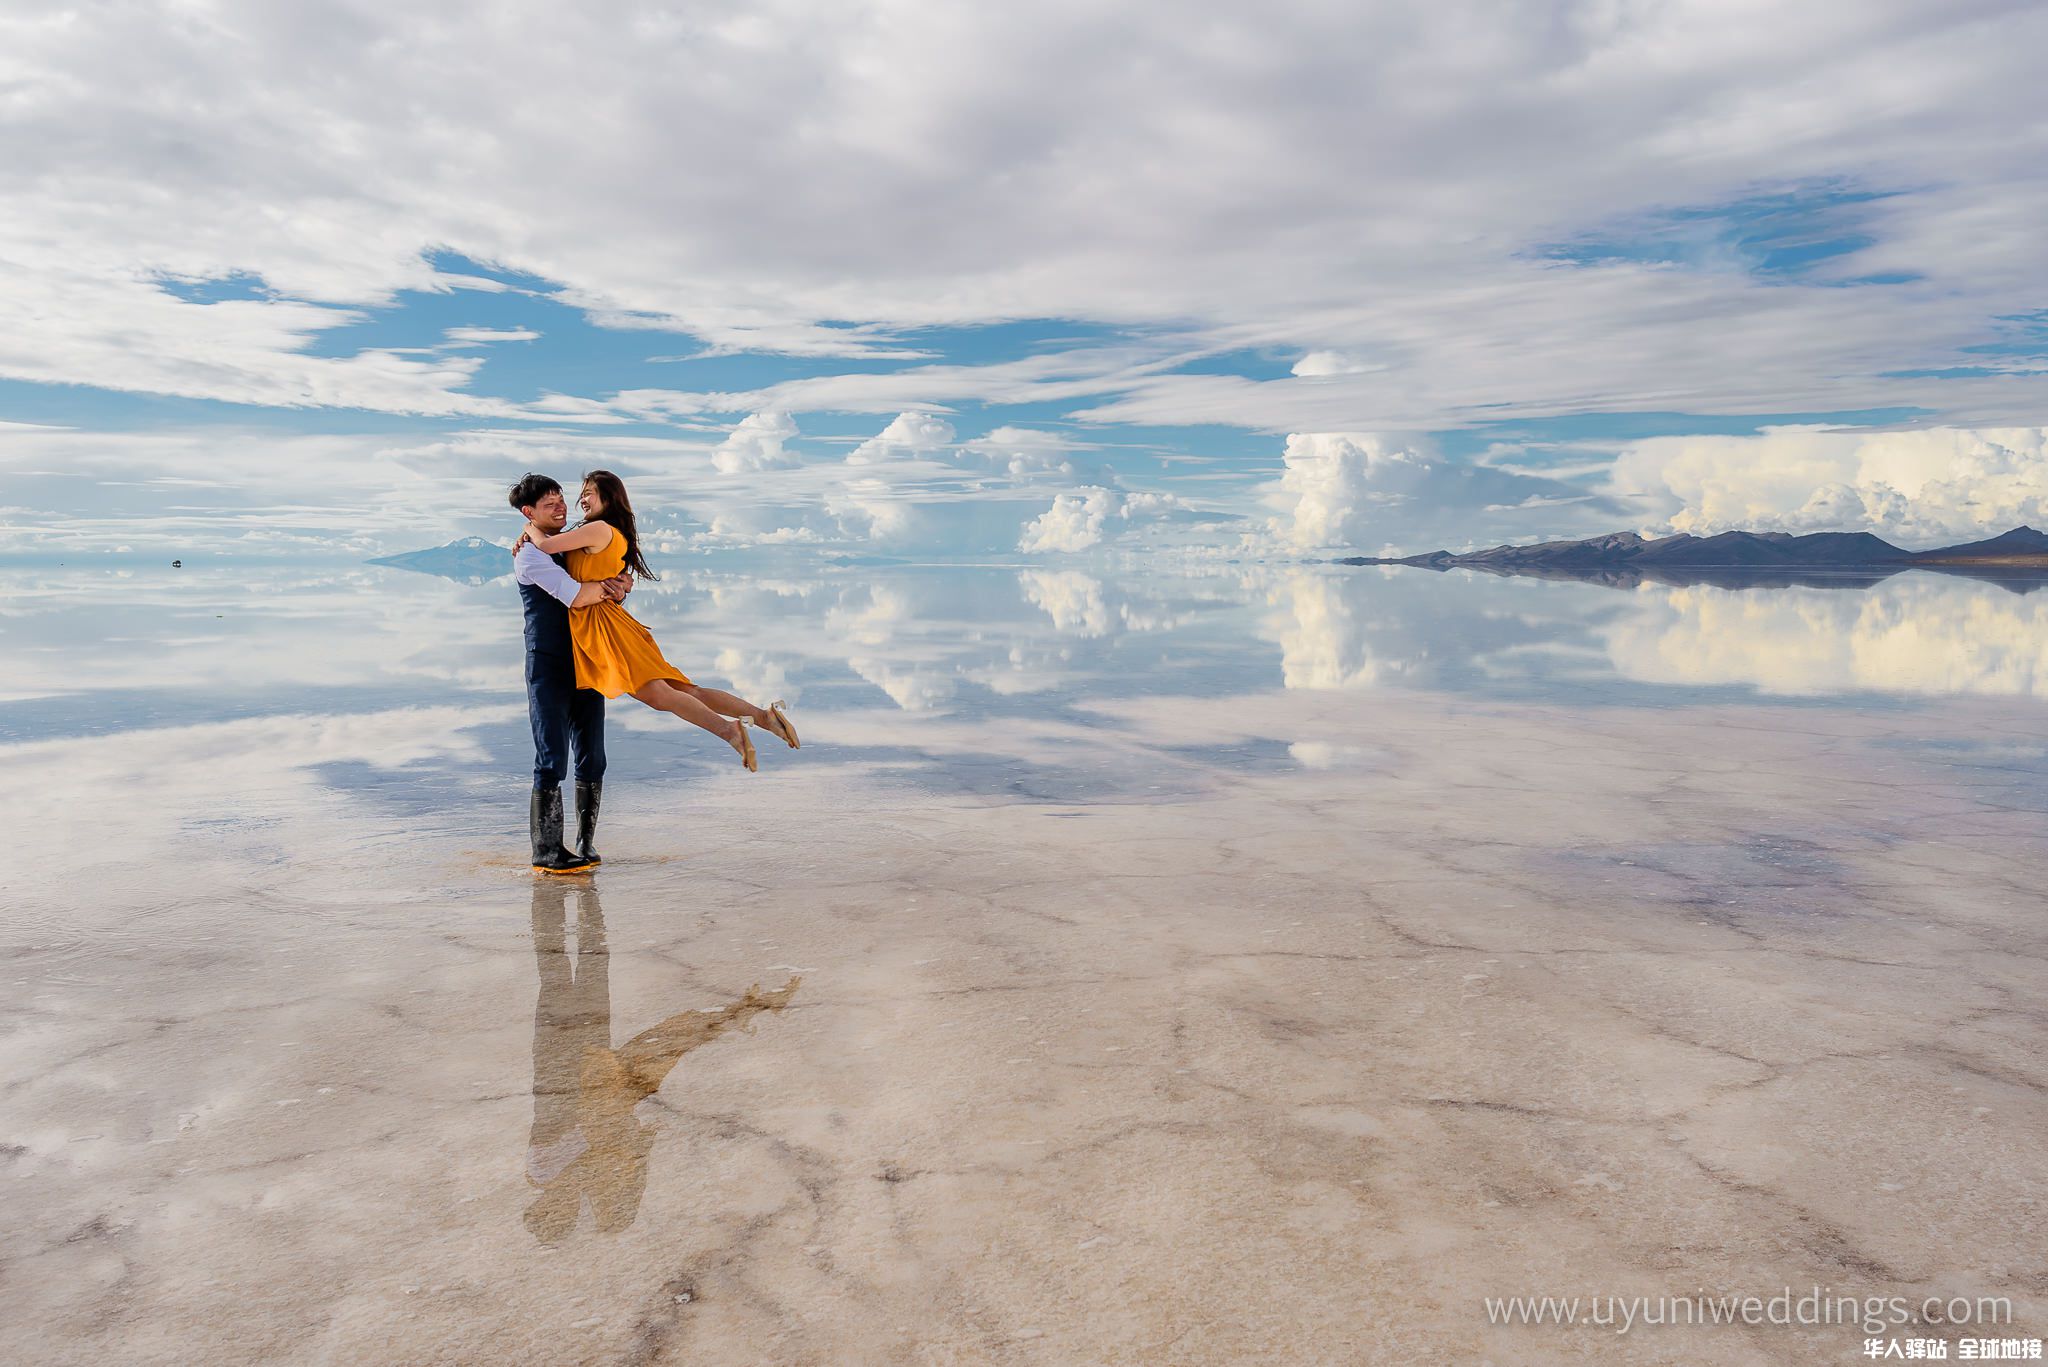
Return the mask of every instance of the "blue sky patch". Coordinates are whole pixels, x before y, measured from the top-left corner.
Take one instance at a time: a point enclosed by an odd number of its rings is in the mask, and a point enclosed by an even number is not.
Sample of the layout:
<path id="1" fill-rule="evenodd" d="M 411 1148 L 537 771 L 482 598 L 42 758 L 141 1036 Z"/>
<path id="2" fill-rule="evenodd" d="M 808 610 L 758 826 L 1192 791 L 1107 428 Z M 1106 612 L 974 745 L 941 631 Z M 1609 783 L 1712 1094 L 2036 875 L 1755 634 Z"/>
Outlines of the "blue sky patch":
<path id="1" fill-rule="evenodd" d="M 2048 358 L 2048 309 L 2001 316 L 1994 320 L 1994 328 L 2003 335 L 1993 342 L 1964 346 L 1958 349 L 1964 353 L 2029 358 Z"/>
<path id="2" fill-rule="evenodd" d="M 1771 283 L 1900 284 L 1920 277 L 1907 273 L 1876 273 L 1845 279 L 1824 276 L 1821 267 L 1876 244 L 1873 206 L 1897 194 L 1819 184 L 1786 191 L 1754 195 L 1714 205 L 1682 207 L 1631 217 L 1594 232 L 1534 249 L 1539 258 L 1581 267 L 1629 263 L 1671 266 L 1690 270 L 1739 272 Z"/>
<path id="3" fill-rule="evenodd" d="M 211 304 L 240 300 L 265 300 L 275 297 L 275 292 L 268 288 L 258 274 L 237 272 L 228 276 L 200 279 L 189 279 L 166 275 L 156 276 L 156 283 L 167 293 L 188 303 Z"/>

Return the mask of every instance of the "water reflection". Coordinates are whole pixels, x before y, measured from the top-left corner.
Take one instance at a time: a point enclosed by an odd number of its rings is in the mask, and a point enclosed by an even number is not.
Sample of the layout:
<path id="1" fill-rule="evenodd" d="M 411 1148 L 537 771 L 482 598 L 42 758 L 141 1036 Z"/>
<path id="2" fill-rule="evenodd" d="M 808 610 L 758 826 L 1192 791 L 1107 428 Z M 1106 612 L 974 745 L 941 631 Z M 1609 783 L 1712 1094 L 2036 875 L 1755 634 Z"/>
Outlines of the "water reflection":
<path id="1" fill-rule="evenodd" d="M 1832 589 L 1862 589 L 1902 574 L 1931 574 L 1991 585 L 2022 595 L 2048 586 L 2048 575 L 2039 570 L 1991 565 L 1928 565 L 1915 567 L 1781 568 L 1629 566 L 1593 567 L 1530 566 L 1513 568 L 1485 565 L 1458 566 L 1460 572 L 1510 579 L 1537 579 L 1631 589 L 1651 584 L 1682 588 L 1704 586 L 1743 591 L 1793 587 Z"/>
<path id="2" fill-rule="evenodd" d="M 1506 685 L 1525 690 L 1569 682 L 1579 694 L 1608 682 L 1685 687 L 1743 687 L 1766 694 L 1820 698 L 1878 693 L 2048 695 L 2048 594 L 2031 593 L 2036 581 L 1919 573 L 1820 577 L 1811 582 L 1788 578 L 1692 576 L 1686 584 L 1638 578 L 1628 585 L 1600 576 L 1499 577 L 1458 572 L 1444 577 L 1417 570 L 1365 571 L 1352 578 L 1306 569 L 1278 577 L 1268 588 L 1263 634 L 1279 648 L 1281 681 L 1289 689 L 1361 689 L 1387 685 L 1475 691 Z"/>
<path id="3" fill-rule="evenodd" d="M 1525 683 L 1555 672 L 1559 656 L 1585 656 L 1597 649 L 1596 627 L 1627 601 L 1556 586 L 1380 569 L 1341 571 L 1306 568 L 1272 576 L 1264 587 L 1260 633 L 1278 647 L 1280 680 L 1287 689 L 1342 690 L 1394 686 L 1434 689 L 1472 689 L 1507 676 Z"/>
<path id="4" fill-rule="evenodd" d="M 605 922 L 594 879 L 575 886 L 543 878 L 535 883 L 530 911 L 539 988 L 534 1027 L 534 1115 L 527 1156 L 527 1178 L 540 1192 L 523 1216 L 527 1228 L 543 1243 L 557 1243 L 574 1231 L 587 1204 L 597 1230 L 611 1234 L 629 1227 L 638 1215 L 657 1129 L 636 1117 L 636 1104 L 655 1093 L 682 1056 L 734 1028 L 745 1030 L 760 1012 L 781 1012 L 801 982 L 793 975 L 781 989 L 764 994 L 756 984 L 740 999 L 722 1008 L 681 1011 L 613 1047 Z M 567 902 L 576 901 L 575 946 L 568 945 Z"/>
<path id="5" fill-rule="evenodd" d="M 2048 595 L 2021 596 L 1954 579 L 1914 576 L 1885 581 L 1856 592 L 1800 587 L 1761 592 L 1697 587 L 1638 595 L 1631 612 L 1612 621 L 1603 632 L 1608 657 L 1618 675 L 1650 683 L 1745 684 L 1776 695 L 1824 696 L 1853 691 L 2040 696 L 2048 690 Z"/>
<path id="6" fill-rule="evenodd" d="M 2026 576 L 1979 580 L 1918 569 L 1894 575 L 1521 578 L 1401 568 L 1174 563 L 1151 566 L 816 567 L 808 577 L 783 568 L 773 576 L 685 566 L 636 591 L 633 611 L 661 637 L 679 641 L 685 667 L 753 693 L 790 698 L 833 733 L 836 716 L 903 714 L 982 721 L 1057 718 L 1106 698 L 1389 688 L 1555 695 L 1577 701 L 1641 702 L 1647 688 L 1704 686 L 1849 701 L 1872 692 L 2040 695 L 2048 686 L 2048 597 Z M 423 707 L 523 706 L 519 608 L 504 582 L 472 587 L 426 576 L 357 568 L 274 577 L 252 598 L 236 573 L 67 571 L 72 579 L 37 579 L 0 610 L 0 742 L 48 740 L 266 716 L 328 718 Z M 616 713 L 623 748 L 662 764 L 710 761 L 640 730 L 650 722 L 626 708 Z"/>

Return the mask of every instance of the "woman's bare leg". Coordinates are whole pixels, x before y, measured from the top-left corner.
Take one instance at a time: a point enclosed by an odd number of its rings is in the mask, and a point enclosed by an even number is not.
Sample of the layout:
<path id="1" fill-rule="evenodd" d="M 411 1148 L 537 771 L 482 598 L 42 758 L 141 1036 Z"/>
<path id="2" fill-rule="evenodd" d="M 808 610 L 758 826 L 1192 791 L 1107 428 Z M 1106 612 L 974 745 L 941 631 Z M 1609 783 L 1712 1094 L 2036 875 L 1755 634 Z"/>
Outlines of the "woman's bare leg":
<path id="1" fill-rule="evenodd" d="M 632 696 L 654 709 L 669 712 L 716 735 L 738 751 L 742 749 L 738 723 L 715 711 L 693 695 L 694 689 L 686 690 L 666 680 L 653 680 L 633 692 Z"/>
<path id="2" fill-rule="evenodd" d="M 767 711 L 723 690 L 691 684 L 683 690 L 715 712 L 727 718 L 744 718 L 768 729 L 773 730 Z"/>

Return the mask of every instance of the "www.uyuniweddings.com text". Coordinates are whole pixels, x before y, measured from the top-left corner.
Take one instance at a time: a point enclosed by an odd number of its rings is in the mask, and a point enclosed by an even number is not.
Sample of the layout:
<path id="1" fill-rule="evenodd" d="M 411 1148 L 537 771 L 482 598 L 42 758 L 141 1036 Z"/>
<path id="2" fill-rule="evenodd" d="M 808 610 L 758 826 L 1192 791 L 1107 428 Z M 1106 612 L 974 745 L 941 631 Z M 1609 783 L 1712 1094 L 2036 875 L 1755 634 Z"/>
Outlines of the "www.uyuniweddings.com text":
<path id="1" fill-rule="evenodd" d="M 1739 1325 L 1748 1326 L 1780 1325 L 1801 1327 L 1852 1326 L 1870 1334 L 1911 1325 L 2011 1324 L 2012 1309 L 2009 1297 L 1928 1297 L 1917 1304 L 1902 1296 L 1858 1296 L 1816 1286 L 1799 1293 L 1788 1286 L 1771 1295 L 1698 1291 L 1690 1295 L 1533 1295 L 1484 1298 L 1488 1323 L 1604 1328 L 1623 1334 L 1640 1327 Z"/>

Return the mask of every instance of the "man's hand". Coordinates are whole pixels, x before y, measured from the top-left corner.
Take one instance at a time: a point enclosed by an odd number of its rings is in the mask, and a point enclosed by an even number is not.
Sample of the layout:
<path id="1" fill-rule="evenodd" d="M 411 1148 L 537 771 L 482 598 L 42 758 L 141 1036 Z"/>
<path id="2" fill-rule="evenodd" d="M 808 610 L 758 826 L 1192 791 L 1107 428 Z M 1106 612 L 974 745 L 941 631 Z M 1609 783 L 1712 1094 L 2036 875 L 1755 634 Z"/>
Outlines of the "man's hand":
<path id="1" fill-rule="evenodd" d="M 602 582 L 602 586 L 607 599 L 615 603 L 622 602 L 632 589 L 632 575 L 622 574 Z"/>

